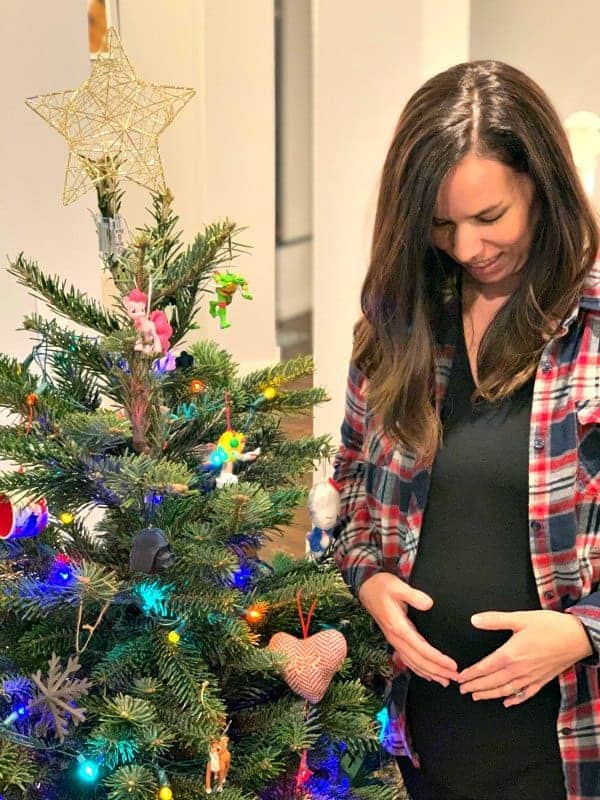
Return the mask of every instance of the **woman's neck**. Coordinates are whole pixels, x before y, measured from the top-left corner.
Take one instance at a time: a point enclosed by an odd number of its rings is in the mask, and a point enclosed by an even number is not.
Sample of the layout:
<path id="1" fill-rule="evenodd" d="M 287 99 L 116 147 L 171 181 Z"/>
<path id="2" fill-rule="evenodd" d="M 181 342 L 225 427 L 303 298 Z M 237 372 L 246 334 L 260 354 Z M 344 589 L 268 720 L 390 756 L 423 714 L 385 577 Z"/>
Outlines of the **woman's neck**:
<path id="1" fill-rule="evenodd" d="M 483 283 L 476 281 L 466 270 L 462 270 L 462 297 L 464 306 L 469 306 L 475 303 L 497 307 L 504 305 L 516 290 L 520 283 L 521 276 L 517 274 L 507 276 L 504 280 L 489 284 Z"/>

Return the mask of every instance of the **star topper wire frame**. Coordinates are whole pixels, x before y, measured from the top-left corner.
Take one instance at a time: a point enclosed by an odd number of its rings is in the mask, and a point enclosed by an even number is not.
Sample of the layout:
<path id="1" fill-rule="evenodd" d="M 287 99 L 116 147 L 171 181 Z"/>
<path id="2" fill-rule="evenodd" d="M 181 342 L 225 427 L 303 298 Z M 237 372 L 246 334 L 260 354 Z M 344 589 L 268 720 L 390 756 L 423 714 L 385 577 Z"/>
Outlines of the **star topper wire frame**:
<path id="1" fill-rule="evenodd" d="M 76 89 L 60 91 L 28 98 L 26 104 L 66 139 L 69 152 L 63 191 L 63 205 L 70 204 L 108 177 L 116 179 L 127 179 L 155 192 L 164 192 L 166 188 L 163 167 L 158 145 L 158 138 L 195 94 L 195 89 L 147 82 L 140 78 L 125 52 L 115 27 L 110 27 L 107 33 L 107 48 L 95 57 L 89 78 Z"/>

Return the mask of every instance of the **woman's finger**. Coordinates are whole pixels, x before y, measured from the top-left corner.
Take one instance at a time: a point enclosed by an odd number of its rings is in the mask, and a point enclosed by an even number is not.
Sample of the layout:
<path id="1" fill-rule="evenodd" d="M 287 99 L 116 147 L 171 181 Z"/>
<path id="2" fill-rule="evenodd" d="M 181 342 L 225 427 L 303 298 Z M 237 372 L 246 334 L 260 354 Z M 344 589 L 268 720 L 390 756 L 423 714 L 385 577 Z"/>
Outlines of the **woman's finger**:
<path id="1" fill-rule="evenodd" d="M 440 684 L 446 689 L 449 684 L 448 679 L 438 675 L 430 673 L 421 669 L 417 665 L 408 665 L 410 670 L 420 677 L 428 681 L 429 682 L 434 681 Z"/>
<path id="2" fill-rule="evenodd" d="M 433 678 L 427 674 L 423 671 L 419 669 L 416 665 L 412 665 L 412 666 L 407 664 L 407 665 L 411 671 L 420 677 L 430 682 Z"/>
<path id="3" fill-rule="evenodd" d="M 502 668 L 484 676 L 478 678 L 474 678 L 461 684 L 460 691 L 463 694 L 470 693 L 491 691 L 499 688 L 512 682 L 517 686 L 521 683 L 528 683 L 524 675 L 517 676 L 507 668 Z"/>
<path id="4" fill-rule="evenodd" d="M 433 672 L 438 673 L 451 680 L 456 680 L 458 676 L 458 670 L 456 662 L 435 648 L 420 634 L 409 620 L 397 621 L 389 635 L 401 643 L 400 647 L 386 636 L 392 645 L 401 652 L 411 650 L 428 664 L 428 668 Z"/>
<path id="5" fill-rule="evenodd" d="M 527 678 L 515 678 L 508 681 L 504 681 L 494 688 L 480 691 L 474 691 L 471 698 L 476 701 L 493 699 L 514 697 L 520 700 L 523 696 L 521 693 L 527 685 Z"/>
<path id="6" fill-rule="evenodd" d="M 423 659 L 413 652 L 404 650 L 397 650 L 398 653 L 404 665 L 420 676 L 430 680 L 434 680 L 445 687 L 449 686 L 449 679 L 444 675 L 439 673 L 439 668 L 434 664 Z"/>
<path id="7" fill-rule="evenodd" d="M 538 683 L 533 683 L 528 686 L 524 686 L 518 694 L 514 694 L 506 698 L 503 702 L 504 707 L 506 708 L 523 703 L 532 697 L 538 692 L 542 685 Z"/>

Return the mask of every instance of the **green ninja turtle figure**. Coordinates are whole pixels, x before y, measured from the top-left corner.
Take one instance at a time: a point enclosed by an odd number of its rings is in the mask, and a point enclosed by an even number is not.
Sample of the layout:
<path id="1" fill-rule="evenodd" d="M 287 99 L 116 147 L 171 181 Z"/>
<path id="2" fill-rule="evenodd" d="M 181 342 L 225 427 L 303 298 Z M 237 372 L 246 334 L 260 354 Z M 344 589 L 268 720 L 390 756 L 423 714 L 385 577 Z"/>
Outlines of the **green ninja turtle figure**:
<path id="1" fill-rule="evenodd" d="M 245 299 L 251 300 L 252 296 L 248 290 L 247 282 L 243 276 L 237 273 L 227 272 L 222 274 L 215 269 L 213 276 L 216 283 L 216 290 L 217 300 L 211 300 L 209 303 L 209 310 L 212 317 L 219 316 L 221 329 L 230 327 L 230 323 L 227 320 L 227 307 L 231 302 L 236 291 L 240 288 L 242 295 Z"/>

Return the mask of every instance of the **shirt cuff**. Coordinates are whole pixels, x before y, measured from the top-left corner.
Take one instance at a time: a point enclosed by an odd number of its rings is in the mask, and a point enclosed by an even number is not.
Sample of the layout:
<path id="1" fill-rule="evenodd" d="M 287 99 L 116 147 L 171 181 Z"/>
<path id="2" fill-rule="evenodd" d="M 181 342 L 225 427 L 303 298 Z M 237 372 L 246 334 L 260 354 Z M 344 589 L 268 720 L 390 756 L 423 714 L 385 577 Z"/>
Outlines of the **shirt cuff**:
<path id="1" fill-rule="evenodd" d="M 595 592 L 583 599 L 586 604 L 581 603 L 571 606 L 565 610 L 565 613 L 569 613 L 575 616 L 579 619 L 590 642 L 594 652 L 589 656 L 577 662 L 583 666 L 587 667 L 600 668 L 600 606 L 593 603 L 596 602 L 600 603 L 600 592 Z"/>

